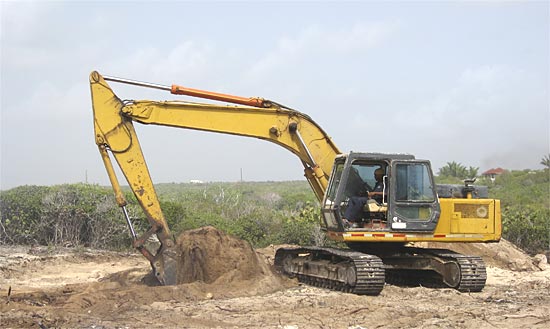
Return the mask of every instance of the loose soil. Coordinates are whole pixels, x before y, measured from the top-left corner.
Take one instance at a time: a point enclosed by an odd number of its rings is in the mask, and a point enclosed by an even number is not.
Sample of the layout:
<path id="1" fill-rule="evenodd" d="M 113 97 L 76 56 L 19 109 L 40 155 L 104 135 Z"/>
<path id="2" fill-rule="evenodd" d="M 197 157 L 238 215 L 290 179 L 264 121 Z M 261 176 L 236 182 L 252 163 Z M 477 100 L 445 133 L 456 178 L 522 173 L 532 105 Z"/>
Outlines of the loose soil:
<path id="1" fill-rule="evenodd" d="M 452 289 L 437 289 L 422 287 L 402 287 L 387 284 L 379 296 L 360 296 L 305 286 L 274 272 L 272 266 L 276 245 L 255 251 L 246 243 L 226 235 L 212 228 L 204 228 L 186 233 L 178 238 L 177 244 L 186 263 L 183 271 L 178 274 L 179 286 L 158 286 L 151 275 L 149 263 L 139 254 L 80 249 L 49 249 L 44 247 L 0 246 L 0 328 L 309 328 L 550 328 L 550 269 L 542 270 L 536 266 L 533 259 L 505 241 L 495 244 L 456 244 L 442 247 L 482 256 L 488 265 L 488 280 L 485 289 L 479 293 L 460 293 Z"/>

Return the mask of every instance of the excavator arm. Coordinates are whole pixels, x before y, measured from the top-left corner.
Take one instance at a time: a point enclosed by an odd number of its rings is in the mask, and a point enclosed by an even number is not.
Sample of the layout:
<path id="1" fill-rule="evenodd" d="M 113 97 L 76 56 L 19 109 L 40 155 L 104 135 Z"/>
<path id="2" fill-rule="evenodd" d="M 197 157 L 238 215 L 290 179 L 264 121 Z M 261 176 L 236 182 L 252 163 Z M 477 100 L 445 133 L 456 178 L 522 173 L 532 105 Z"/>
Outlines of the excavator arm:
<path id="1" fill-rule="evenodd" d="M 151 124 L 222 133 L 257 138 L 272 142 L 285 148 L 296 155 L 303 164 L 305 175 L 318 199 L 322 200 L 328 184 L 328 179 L 332 169 L 334 158 L 341 153 L 326 133 L 312 120 L 305 114 L 273 102 L 257 98 L 246 98 L 208 92 L 177 86 L 162 86 L 111 77 L 103 77 L 97 71 L 90 74 L 90 84 L 94 117 L 95 139 L 108 174 L 118 204 L 122 209 L 134 240 L 133 244 L 151 263 L 154 273 L 161 284 L 175 284 L 177 280 L 176 273 L 176 253 L 174 249 L 174 241 L 161 209 L 138 139 L 133 123 Z M 179 101 L 122 101 L 113 92 L 106 80 L 168 90 L 172 93 L 224 101 L 241 105 L 227 105 L 201 104 Z M 136 198 L 143 209 L 151 227 L 148 231 L 138 237 L 133 227 L 125 207 L 127 203 L 120 187 L 111 159 L 110 154 L 114 157 Z M 145 242 L 153 233 L 157 236 L 162 246 L 154 253 L 145 248 Z"/>

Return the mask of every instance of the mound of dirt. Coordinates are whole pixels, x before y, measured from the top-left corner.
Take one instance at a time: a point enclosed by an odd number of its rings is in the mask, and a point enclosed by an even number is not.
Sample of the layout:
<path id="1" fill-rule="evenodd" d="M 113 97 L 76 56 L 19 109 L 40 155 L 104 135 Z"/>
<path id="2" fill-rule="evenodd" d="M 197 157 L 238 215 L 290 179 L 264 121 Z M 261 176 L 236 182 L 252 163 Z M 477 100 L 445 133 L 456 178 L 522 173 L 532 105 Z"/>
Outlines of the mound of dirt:
<path id="1" fill-rule="evenodd" d="M 211 285 L 210 290 L 225 295 L 231 292 L 238 292 L 247 291 L 254 294 L 262 294 L 285 288 L 292 284 L 288 279 L 274 272 L 266 262 L 256 252 L 248 242 L 236 238 L 209 226 L 183 232 L 176 240 L 180 262 L 178 267 L 177 280 L 178 284 L 187 284 L 197 282 Z"/>
<path id="2" fill-rule="evenodd" d="M 414 245 L 431 248 L 443 248 L 452 250 L 463 254 L 479 256 L 484 260 L 487 265 L 515 271 L 538 271 L 539 269 L 534 263 L 533 258 L 505 239 L 501 239 L 499 243 L 417 243 Z"/>

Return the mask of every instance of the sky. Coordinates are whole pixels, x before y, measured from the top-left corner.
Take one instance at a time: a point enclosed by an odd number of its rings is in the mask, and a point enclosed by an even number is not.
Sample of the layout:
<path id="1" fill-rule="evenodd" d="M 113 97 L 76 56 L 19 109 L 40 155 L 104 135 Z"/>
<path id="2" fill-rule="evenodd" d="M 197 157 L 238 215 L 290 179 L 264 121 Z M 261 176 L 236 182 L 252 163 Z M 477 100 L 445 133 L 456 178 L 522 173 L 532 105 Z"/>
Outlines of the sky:
<path id="1" fill-rule="evenodd" d="M 176 84 L 230 94 L 271 99 L 310 115 L 331 137 L 341 151 L 407 153 L 431 161 L 434 172 L 450 161 L 480 168 L 480 172 L 497 167 L 512 169 L 542 169 L 541 159 L 550 153 L 550 36 L 549 1 L 430 2 L 328 1 L 195 1 L 0 1 L 0 190 L 23 185 L 50 185 L 83 182 L 105 185 L 110 184 L 94 140 L 92 112 L 88 78 L 91 72 L 166 85 Z M 261 181 L 303 180 L 303 168 L 297 157 L 277 145 L 255 139 L 164 127 L 135 125 L 154 183 L 201 181 Z M 113 90 L 122 99 L 193 100 L 160 91 L 111 83 Z"/>

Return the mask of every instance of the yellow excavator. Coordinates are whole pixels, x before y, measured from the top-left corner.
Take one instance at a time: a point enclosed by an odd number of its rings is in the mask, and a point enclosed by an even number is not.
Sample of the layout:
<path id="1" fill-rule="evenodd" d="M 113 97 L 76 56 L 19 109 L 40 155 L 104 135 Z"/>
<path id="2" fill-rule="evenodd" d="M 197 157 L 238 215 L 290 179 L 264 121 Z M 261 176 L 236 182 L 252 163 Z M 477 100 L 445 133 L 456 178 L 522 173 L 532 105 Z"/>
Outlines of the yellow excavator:
<path id="1" fill-rule="evenodd" d="M 481 257 L 465 255 L 448 250 L 415 247 L 413 242 L 498 242 L 502 236 L 500 201 L 487 198 L 487 190 L 466 181 L 464 186 L 456 185 L 436 186 L 429 161 L 416 159 L 413 155 L 351 152 L 343 154 L 321 127 L 305 114 L 276 102 L 260 98 L 247 98 L 188 88 L 176 85 L 168 86 L 102 75 L 94 71 L 90 76 L 96 142 L 112 185 L 117 203 L 122 209 L 133 239 L 133 245 L 150 261 L 154 275 L 163 286 L 177 284 L 178 258 L 174 240 L 164 216 L 134 128 L 134 122 L 237 135 L 261 139 L 280 145 L 297 156 L 304 168 L 305 176 L 320 203 L 320 223 L 328 238 L 345 243 L 350 248 L 305 247 L 281 248 L 276 251 L 275 266 L 282 272 L 308 284 L 359 294 L 378 295 L 386 282 L 405 282 L 419 280 L 468 292 L 482 291 L 486 280 L 486 268 Z M 176 95 L 184 95 L 225 102 L 221 105 L 178 101 L 120 100 L 106 81 L 164 90 Z M 127 205 L 110 157 L 113 156 L 150 223 L 150 229 L 138 236 L 126 210 Z M 145 246 L 145 241 L 154 234 L 161 243 L 157 251 L 150 251 Z"/>

